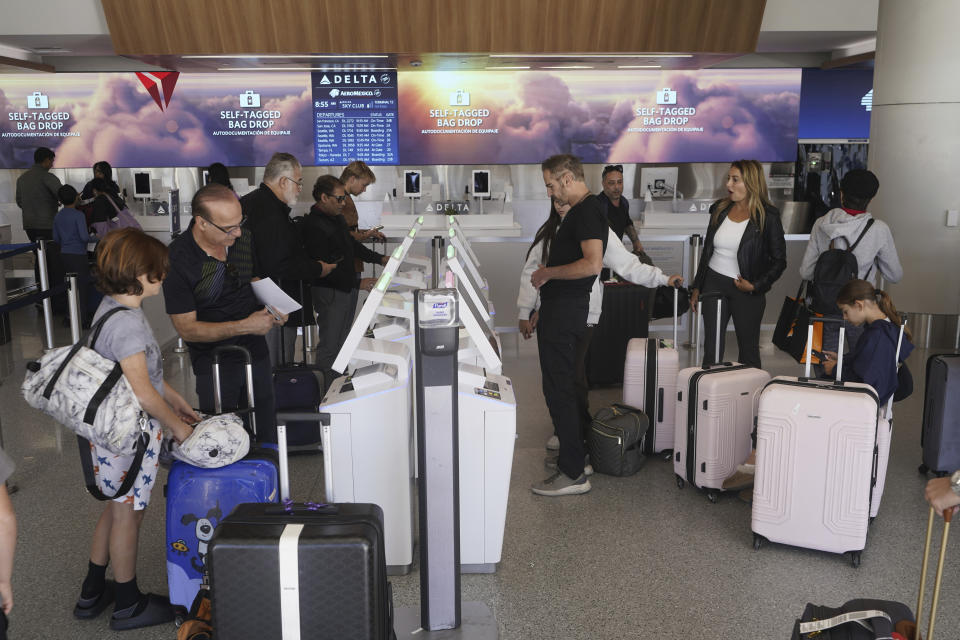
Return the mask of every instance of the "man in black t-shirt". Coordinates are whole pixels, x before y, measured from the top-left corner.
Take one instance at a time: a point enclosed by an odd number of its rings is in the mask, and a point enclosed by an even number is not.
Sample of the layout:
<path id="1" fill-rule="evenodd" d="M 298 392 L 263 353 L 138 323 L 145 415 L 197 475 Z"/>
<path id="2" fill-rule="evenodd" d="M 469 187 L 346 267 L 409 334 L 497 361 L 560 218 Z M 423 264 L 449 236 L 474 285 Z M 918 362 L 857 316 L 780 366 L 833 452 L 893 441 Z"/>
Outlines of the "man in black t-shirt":
<path id="1" fill-rule="evenodd" d="M 553 475 L 531 487 L 534 493 L 545 496 L 557 496 L 587 493 L 591 487 L 586 475 L 583 430 L 575 386 L 577 345 L 586 329 L 590 293 L 595 279 L 600 272 L 608 233 L 601 203 L 586 187 L 581 161 L 573 155 L 555 155 L 543 162 L 541 167 L 548 196 L 558 202 L 571 205 L 571 209 L 563 218 L 552 242 L 546 266 L 541 265 L 531 276 L 531 283 L 540 290 L 541 304 L 537 328 L 543 392 L 560 444 L 557 460 L 548 459 L 547 466 L 557 469 Z"/>
<path id="2" fill-rule="evenodd" d="M 211 184 L 199 189 L 192 201 L 193 219 L 186 232 L 177 237 L 170 246 L 169 271 L 163 285 L 165 305 L 174 327 L 189 347 L 201 412 L 210 413 L 214 411 L 212 365 L 213 351 L 219 345 L 239 345 L 250 351 L 253 361 L 255 411 L 258 442 L 277 442 L 271 365 L 264 336 L 276 326 L 282 325 L 288 319 L 284 314 L 268 311 L 256 299 L 250 284 L 257 275 L 255 249 L 250 232 L 242 228 L 243 218 L 240 204 L 233 192 L 223 185 Z M 245 372 L 242 360 L 235 352 L 221 356 L 220 374 L 222 407 L 226 410 L 246 406 Z"/>

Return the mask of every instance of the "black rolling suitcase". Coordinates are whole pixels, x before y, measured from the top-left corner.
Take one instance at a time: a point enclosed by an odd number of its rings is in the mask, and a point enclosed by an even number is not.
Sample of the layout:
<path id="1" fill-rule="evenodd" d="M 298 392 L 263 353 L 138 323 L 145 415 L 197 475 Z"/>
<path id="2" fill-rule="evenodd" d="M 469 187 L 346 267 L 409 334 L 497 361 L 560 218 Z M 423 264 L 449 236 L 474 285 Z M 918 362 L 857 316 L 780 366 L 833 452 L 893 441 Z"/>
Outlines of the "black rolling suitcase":
<path id="1" fill-rule="evenodd" d="M 931 471 L 941 476 L 960 468 L 960 386 L 960 354 L 939 354 L 929 357 L 926 367 L 926 386 L 921 436 L 922 456 L 922 463 L 919 469 L 922 474 Z"/>
<path id="2" fill-rule="evenodd" d="M 301 280 L 300 291 L 303 308 L 300 312 L 304 334 L 303 341 L 303 363 L 283 363 L 274 368 L 273 377 L 276 411 L 281 412 L 310 413 L 318 412 L 325 390 L 323 369 L 307 363 L 306 333 L 312 323 L 307 320 L 311 309 Z M 320 451 L 322 443 L 319 421 L 293 421 L 287 424 L 287 435 L 288 445 L 299 452 Z M 281 330 L 281 362 L 284 358 L 284 338 Z"/>
<path id="3" fill-rule="evenodd" d="M 253 640 L 295 638 L 306 640 L 394 640 L 392 593 L 387 579 L 382 509 L 373 504 L 295 504 L 286 500 L 283 505 L 241 504 L 219 525 L 210 546 L 209 563 L 214 635 L 222 640 Z M 278 414 L 278 438 L 280 442 L 281 476 L 287 473 L 284 423 L 311 418 L 303 414 Z M 281 481 L 282 488 L 290 486 L 286 475 Z M 312 418 L 319 422 L 323 417 L 315 413 Z"/>
<path id="4" fill-rule="evenodd" d="M 621 384 L 623 380 L 625 357 L 629 341 L 634 338 L 647 338 L 648 334 L 650 289 L 628 283 L 604 283 L 603 288 L 603 298 L 602 313 L 594 330 L 586 358 L 586 375 L 590 387 Z"/>

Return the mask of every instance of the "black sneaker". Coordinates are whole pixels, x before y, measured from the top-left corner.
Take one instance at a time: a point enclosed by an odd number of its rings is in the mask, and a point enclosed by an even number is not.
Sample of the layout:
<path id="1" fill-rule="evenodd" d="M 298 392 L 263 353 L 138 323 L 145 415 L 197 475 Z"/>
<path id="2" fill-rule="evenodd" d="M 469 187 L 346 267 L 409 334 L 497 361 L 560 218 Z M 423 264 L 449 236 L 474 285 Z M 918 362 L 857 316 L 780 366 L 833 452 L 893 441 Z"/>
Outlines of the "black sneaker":
<path id="1" fill-rule="evenodd" d="M 175 613 L 168 598 L 154 594 L 145 594 L 138 603 L 119 611 L 115 610 L 111 618 L 109 626 L 113 630 L 126 630 L 158 625 L 173 622 L 175 618 Z"/>

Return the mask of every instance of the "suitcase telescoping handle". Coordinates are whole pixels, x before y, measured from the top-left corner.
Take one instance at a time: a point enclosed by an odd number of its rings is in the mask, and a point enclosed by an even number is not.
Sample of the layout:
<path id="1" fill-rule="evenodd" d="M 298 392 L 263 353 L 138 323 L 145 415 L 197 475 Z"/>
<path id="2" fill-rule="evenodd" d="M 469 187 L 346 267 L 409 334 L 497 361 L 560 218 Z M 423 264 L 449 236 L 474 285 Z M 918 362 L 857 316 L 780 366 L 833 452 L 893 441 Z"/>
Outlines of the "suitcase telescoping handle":
<path id="1" fill-rule="evenodd" d="M 809 379 L 812 374 L 812 349 L 814 330 L 814 324 L 818 322 L 825 324 L 830 323 L 835 323 L 839 325 L 839 334 L 836 371 L 836 384 L 842 384 L 842 373 L 844 338 L 845 336 L 843 322 L 842 318 L 826 317 L 811 317 L 809 323 L 807 330 L 805 378 Z"/>
<path id="2" fill-rule="evenodd" d="M 895 355 L 894 365 L 899 374 L 899 358 L 901 351 L 904 333 L 908 318 L 908 314 L 904 313 L 900 313 L 900 318 L 901 322 L 900 327 Z M 887 419 L 892 423 L 892 408 L 894 400 L 893 393 L 887 403 L 886 412 Z"/>
<path id="3" fill-rule="evenodd" d="M 722 316 L 723 294 L 719 292 L 709 292 L 700 295 L 700 301 L 716 298 L 717 302 L 717 315 L 715 339 L 715 350 L 714 365 L 719 365 L 728 366 L 732 363 L 720 363 L 720 347 Z"/>
<path id="4" fill-rule="evenodd" d="M 252 435 L 256 438 L 257 432 L 254 405 L 253 366 L 251 352 L 247 349 L 239 345 L 221 345 L 213 349 L 212 364 L 214 395 L 214 409 L 216 414 L 222 413 L 220 362 L 222 353 L 235 352 L 240 354 L 243 359 L 245 372 L 247 404 L 250 409 L 249 419 Z"/>
<path id="5" fill-rule="evenodd" d="M 925 640 L 933 640 L 942 575 L 946 554 L 949 531 L 954 509 L 950 508 L 943 512 L 944 526 L 935 578 L 928 633 Z M 926 534 L 916 615 L 916 630 L 915 637 L 919 639 L 923 613 L 923 603 L 925 592 L 931 541 L 935 517 L 935 509 L 931 506 L 929 510 L 928 524 Z"/>
<path id="6" fill-rule="evenodd" d="M 281 504 L 290 500 L 290 490 L 289 469 L 286 434 L 286 426 L 289 422 L 302 421 L 316 421 L 323 425 L 330 425 L 330 413 L 299 412 L 281 412 L 276 414 L 279 461 L 280 499 Z"/>
<path id="7" fill-rule="evenodd" d="M 679 293 L 681 286 L 679 282 L 675 282 L 673 289 L 673 347 L 675 350 L 679 350 L 678 339 L 679 307 Z"/>

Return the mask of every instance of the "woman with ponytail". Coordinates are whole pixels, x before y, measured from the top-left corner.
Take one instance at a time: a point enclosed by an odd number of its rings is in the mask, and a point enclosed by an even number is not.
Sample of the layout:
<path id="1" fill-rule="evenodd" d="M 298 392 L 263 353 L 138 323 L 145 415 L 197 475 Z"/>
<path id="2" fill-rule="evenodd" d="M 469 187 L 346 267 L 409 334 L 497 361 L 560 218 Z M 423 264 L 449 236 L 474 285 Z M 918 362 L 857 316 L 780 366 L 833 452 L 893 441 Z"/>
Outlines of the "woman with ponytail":
<path id="1" fill-rule="evenodd" d="M 851 280 L 840 291 L 836 300 L 845 321 L 863 328 L 863 333 L 851 352 L 844 356 L 842 380 L 849 382 L 863 382 L 872 386 L 877 392 L 881 407 L 898 389 L 898 370 L 893 364 L 899 338 L 901 319 L 889 295 L 884 291 L 874 288 L 873 284 L 864 280 Z M 903 362 L 911 353 L 914 347 L 910 341 L 912 337 L 907 328 L 900 350 L 899 362 Z M 826 359 L 824 365 L 826 374 L 833 376 L 838 354 L 825 351 Z"/>

